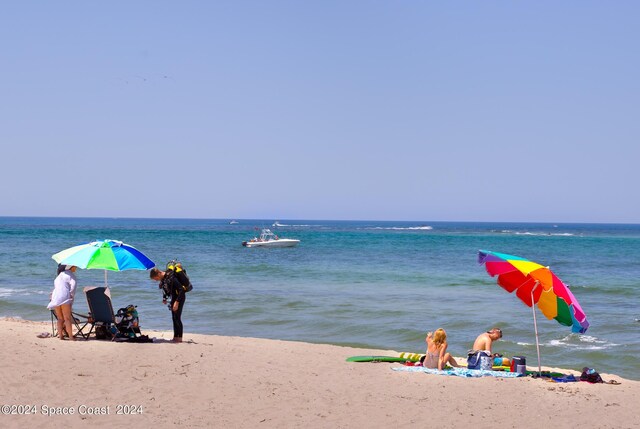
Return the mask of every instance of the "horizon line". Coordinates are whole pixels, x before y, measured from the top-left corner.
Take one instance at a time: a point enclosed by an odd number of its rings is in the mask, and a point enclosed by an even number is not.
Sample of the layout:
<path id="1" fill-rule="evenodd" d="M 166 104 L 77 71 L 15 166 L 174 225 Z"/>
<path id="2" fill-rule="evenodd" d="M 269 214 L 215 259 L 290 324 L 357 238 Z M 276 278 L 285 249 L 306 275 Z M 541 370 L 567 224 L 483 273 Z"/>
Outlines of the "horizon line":
<path id="1" fill-rule="evenodd" d="M 273 219 L 274 223 L 281 219 L 288 221 L 340 222 L 347 222 L 351 221 L 362 222 L 410 222 L 423 223 L 427 222 L 446 223 L 500 223 L 523 224 L 530 224 L 534 223 L 543 224 L 575 224 L 573 225 L 588 224 L 617 225 L 640 225 L 640 223 L 628 222 L 608 222 L 598 221 L 594 222 L 574 221 L 570 222 L 564 221 L 518 221 L 496 220 L 487 221 L 469 220 L 404 220 L 396 219 L 392 220 L 372 219 L 321 219 L 269 218 L 244 218 L 222 217 L 211 218 L 201 217 L 164 217 L 98 216 L 45 216 L 41 215 L 31 216 L 10 216 L 0 215 L 0 219 L 19 218 L 56 219 L 111 219 L 115 220 L 119 219 L 128 220 L 217 220 L 224 221 L 228 220 L 245 221 L 259 220 L 261 221 Z"/>

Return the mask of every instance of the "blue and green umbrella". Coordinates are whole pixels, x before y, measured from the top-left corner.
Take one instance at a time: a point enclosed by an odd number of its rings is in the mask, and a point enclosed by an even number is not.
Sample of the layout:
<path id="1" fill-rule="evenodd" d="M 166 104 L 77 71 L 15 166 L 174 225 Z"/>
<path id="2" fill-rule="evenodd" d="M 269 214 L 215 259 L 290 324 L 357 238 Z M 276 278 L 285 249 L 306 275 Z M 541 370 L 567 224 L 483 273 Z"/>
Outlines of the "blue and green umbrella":
<path id="1" fill-rule="evenodd" d="M 76 266 L 83 269 L 101 269 L 105 270 L 105 286 L 107 277 L 107 270 L 112 271 L 137 270 L 146 270 L 154 267 L 155 263 L 134 247 L 117 240 L 98 240 L 92 242 L 75 246 L 52 255 L 53 259 L 60 264 Z"/>

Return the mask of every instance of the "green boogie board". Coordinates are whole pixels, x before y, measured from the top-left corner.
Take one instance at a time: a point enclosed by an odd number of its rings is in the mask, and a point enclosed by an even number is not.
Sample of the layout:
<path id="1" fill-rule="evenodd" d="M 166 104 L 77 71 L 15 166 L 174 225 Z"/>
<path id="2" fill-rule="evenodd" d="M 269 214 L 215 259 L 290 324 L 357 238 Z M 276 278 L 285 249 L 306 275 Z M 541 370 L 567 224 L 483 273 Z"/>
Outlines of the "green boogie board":
<path id="1" fill-rule="evenodd" d="M 346 359 L 347 362 L 399 362 L 403 363 L 408 360 L 405 358 L 386 356 L 353 356 Z"/>

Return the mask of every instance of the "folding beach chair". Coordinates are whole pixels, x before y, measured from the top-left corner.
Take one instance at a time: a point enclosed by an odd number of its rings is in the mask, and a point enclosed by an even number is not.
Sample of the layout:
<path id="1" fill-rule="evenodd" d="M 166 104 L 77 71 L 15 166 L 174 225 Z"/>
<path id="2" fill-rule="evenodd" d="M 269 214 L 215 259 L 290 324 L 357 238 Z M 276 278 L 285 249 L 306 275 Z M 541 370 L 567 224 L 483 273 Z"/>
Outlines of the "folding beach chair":
<path id="1" fill-rule="evenodd" d="M 109 287 L 85 287 L 84 290 L 89 307 L 92 327 L 89 333 L 94 332 L 97 339 L 103 339 L 108 338 L 115 341 L 150 342 L 148 336 L 142 336 L 140 331 L 138 314 L 135 305 L 131 305 L 120 309 L 114 314 Z"/>
<path id="2" fill-rule="evenodd" d="M 72 311 L 73 321 L 76 328 L 76 332 L 74 335 L 75 338 L 81 337 L 86 340 L 89 338 L 90 332 L 86 334 L 83 331 L 86 326 L 92 323 L 90 316 L 81 314 Z M 58 319 L 56 314 L 54 310 L 51 310 L 51 314 L 52 334 L 54 337 L 57 336 L 57 323 Z"/>
<path id="3" fill-rule="evenodd" d="M 110 329 L 112 325 L 115 325 L 115 318 L 111 300 L 110 289 L 107 287 L 85 287 L 83 290 L 86 296 L 92 321 L 90 323 L 92 325 L 88 335 L 95 331 L 97 337 L 103 333 L 111 333 Z"/>

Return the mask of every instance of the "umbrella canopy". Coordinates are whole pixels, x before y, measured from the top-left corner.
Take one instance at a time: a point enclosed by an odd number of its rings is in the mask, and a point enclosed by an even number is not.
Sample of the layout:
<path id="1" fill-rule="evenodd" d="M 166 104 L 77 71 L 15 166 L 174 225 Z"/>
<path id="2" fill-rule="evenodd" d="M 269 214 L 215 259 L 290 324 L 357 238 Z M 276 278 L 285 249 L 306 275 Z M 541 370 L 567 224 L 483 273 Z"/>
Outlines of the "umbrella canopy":
<path id="1" fill-rule="evenodd" d="M 515 292 L 518 298 L 530 308 L 535 303 L 547 319 L 554 319 L 564 326 L 570 326 L 574 333 L 585 333 L 589 326 L 586 316 L 577 300 L 567 286 L 547 267 L 517 256 L 481 250 L 478 255 L 478 262 L 485 265 L 487 272 L 492 276 L 497 276 L 497 283 L 503 288 L 511 293 Z"/>
<path id="2" fill-rule="evenodd" d="M 487 271 L 492 277 L 497 275 L 497 283 L 511 294 L 515 291 L 520 300 L 532 309 L 535 333 L 539 372 L 541 372 L 541 366 L 539 342 L 535 309 L 533 305 L 536 304 L 542 313 L 549 319 L 555 319 L 562 325 L 571 326 L 573 333 L 585 333 L 589 326 L 586 316 L 576 299 L 569 289 L 549 268 L 518 256 L 488 251 L 480 250 L 478 254 L 478 260 L 480 264 L 484 263 Z"/>
<path id="3" fill-rule="evenodd" d="M 98 240 L 92 242 L 72 247 L 52 255 L 52 257 L 58 264 L 73 265 L 85 269 L 101 269 L 105 270 L 105 286 L 107 286 L 107 270 L 113 271 L 134 270 L 146 270 L 154 267 L 155 263 L 134 247 L 117 240 Z"/>
<path id="4" fill-rule="evenodd" d="M 73 265 L 85 269 L 101 269 L 115 271 L 132 270 L 130 269 L 144 270 L 152 268 L 156 265 L 141 252 L 132 246 L 116 240 L 100 240 L 72 247 L 52 255 L 52 257 L 58 264 Z"/>

